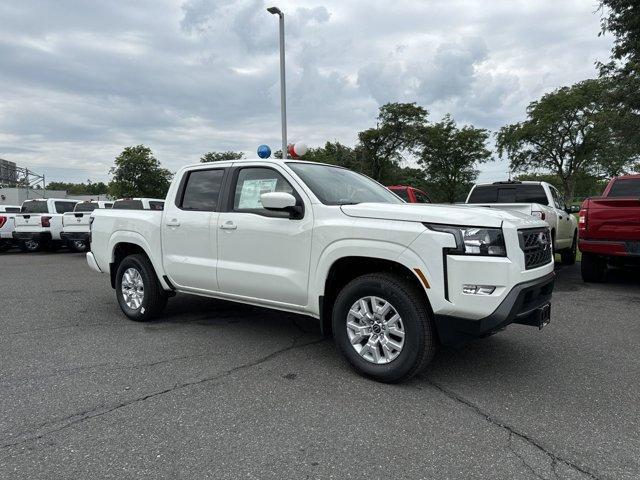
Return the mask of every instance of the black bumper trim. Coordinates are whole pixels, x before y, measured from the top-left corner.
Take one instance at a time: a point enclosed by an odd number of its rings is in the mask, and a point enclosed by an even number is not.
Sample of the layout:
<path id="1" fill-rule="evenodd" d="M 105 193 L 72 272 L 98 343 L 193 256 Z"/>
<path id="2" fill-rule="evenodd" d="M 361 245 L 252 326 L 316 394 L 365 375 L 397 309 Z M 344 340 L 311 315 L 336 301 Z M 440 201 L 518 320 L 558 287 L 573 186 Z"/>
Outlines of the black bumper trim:
<path id="1" fill-rule="evenodd" d="M 475 338 L 486 336 L 507 326 L 512 323 L 542 327 L 544 321 L 549 321 L 543 315 L 550 302 L 555 281 L 555 273 L 552 272 L 546 276 L 514 286 L 494 312 L 486 317 L 475 320 L 446 315 L 433 315 L 441 342 L 445 345 L 459 345 L 467 342 Z"/>
<path id="2" fill-rule="evenodd" d="M 65 241 L 79 241 L 88 242 L 89 240 L 89 235 L 91 235 L 87 232 L 62 232 L 60 235 L 62 240 Z"/>
<path id="3" fill-rule="evenodd" d="M 52 234 L 49 232 L 17 232 L 13 231 L 13 238 L 18 241 L 22 241 L 35 240 L 41 242 L 50 242 L 52 239 Z"/>

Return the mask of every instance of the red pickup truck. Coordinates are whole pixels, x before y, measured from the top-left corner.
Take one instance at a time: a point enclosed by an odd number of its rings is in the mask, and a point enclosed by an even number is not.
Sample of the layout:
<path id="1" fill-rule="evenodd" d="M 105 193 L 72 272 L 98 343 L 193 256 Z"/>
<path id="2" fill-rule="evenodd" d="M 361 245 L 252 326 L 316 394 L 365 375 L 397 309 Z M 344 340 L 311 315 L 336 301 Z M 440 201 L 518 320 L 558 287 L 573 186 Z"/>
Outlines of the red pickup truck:
<path id="1" fill-rule="evenodd" d="M 394 193 L 402 198 L 405 202 L 412 203 L 432 203 L 428 195 L 422 191 L 413 187 L 401 185 L 396 185 L 392 186 L 388 186 L 387 188 Z"/>
<path id="2" fill-rule="evenodd" d="M 582 253 L 581 271 L 583 280 L 587 282 L 598 282 L 603 280 L 608 265 L 624 266 L 629 265 L 640 265 L 640 175 L 629 175 L 612 178 L 601 197 L 588 198 L 582 203 L 579 215 L 579 248 Z"/>

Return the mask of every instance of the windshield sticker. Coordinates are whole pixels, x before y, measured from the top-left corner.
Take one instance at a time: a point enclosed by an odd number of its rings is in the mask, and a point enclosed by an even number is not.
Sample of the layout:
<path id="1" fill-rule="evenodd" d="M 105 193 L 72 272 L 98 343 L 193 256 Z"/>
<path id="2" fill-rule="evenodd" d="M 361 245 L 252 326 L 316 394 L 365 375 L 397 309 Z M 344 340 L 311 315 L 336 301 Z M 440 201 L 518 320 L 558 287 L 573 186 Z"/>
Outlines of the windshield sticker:
<path id="1" fill-rule="evenodd" d="M 277 179 L 257 179 L 255 180 L 247 180 L 243 181 L 238 207 L 241 209 L 258 209 L 262 208 L 262 205 L 260 197 L 262 193 L 269 193 L 275 191 Z"/>

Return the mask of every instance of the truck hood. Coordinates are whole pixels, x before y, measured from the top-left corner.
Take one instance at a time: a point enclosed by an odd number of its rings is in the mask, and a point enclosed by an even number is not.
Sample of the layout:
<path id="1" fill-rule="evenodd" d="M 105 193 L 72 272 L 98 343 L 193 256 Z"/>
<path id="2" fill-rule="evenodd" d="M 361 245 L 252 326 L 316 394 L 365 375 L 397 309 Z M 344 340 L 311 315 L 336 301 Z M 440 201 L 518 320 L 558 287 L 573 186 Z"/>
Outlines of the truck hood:
<path id="1" fill-rule="evenodd" d="M 354 205 L 344 205 L 340 208 L 347 215 L 353 217 L 445 224 L 468 226 L 501 227 L 503 222 L 507 222 L 518 228 L 533 228 L 547 225 L 546 223 L 536 218 L 514 210 L 511 211 L 461 205 L 415 204 L 362 203 Z"/>

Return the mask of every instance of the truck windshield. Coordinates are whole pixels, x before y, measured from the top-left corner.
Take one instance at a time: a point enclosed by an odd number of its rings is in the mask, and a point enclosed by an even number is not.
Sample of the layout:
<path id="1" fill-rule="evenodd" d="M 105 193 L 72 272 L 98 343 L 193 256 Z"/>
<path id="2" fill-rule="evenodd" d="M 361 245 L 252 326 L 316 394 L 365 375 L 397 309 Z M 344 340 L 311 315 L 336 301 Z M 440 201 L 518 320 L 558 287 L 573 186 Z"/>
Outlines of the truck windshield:
<path id="1" fill-rule="evenodd" d="M 640 178 L 636 179 L 617 179 L 613 184 L 607 196 L 610 197 L 640 197 Z"/>
<path id="2" fill-rule="evenodd" d="M 342 205 L 364 203 L 368 202 L 402 204 L 401 200 L 384 187 L 365 176 L 344 168 L 310 163 L 288 163 L 288 165 L 312 191 L 324 205 Z"/>
<path id="3" fill-rule="evenodd" d="M 47 201 L 39 201 L 25 201 L 21 208 L 21 213 L 48 213 Z"/>
<path id="4" fill-rule="evenodd" d="M 474 188 L 469 197 L 467 203 L 536 203 L 548 206 L 549 202 L 542 186 L 537 184 L 502 184 L 500 185 L 481 185 Z"/>

